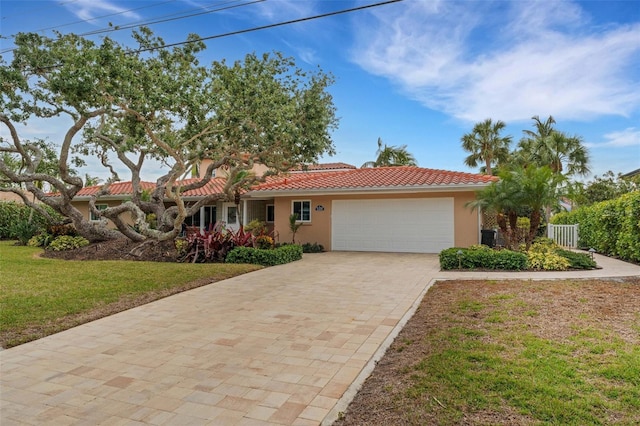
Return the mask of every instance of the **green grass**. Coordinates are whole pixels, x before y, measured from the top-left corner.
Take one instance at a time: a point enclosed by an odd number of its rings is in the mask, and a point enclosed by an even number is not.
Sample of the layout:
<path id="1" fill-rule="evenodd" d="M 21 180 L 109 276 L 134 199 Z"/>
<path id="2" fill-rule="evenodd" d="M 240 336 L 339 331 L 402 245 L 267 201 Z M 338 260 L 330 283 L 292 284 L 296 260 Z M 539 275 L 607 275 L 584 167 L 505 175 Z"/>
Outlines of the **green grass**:
<path id="1" fill-rule="evenodd" d="M 0 343 L 4 347 L 9 347 L 68 328 L 83 321 L 79 318 L 98 310 L 108 314 L 141 301 L 147 302 L 184 289 L 197 280 L 217 281 L 258 269 L 257 265 L 227 264 L 192 264 L 120 261 L 65 261 L 37 257 L 42 249 L 15 245 L 8 241 L 0 241 Z"/>
<path id="2" fill-rule="evenodd" d="M 505 408 L 537 424 L 593 425 L 606 424 L 637 424 L 640 418 L 640 347 L 618 337 L 614 331 L 606 327 L 574 325 L 571 337 L 563 339 L 542 338 L 527 329 L 520 320 L 534 310 L 525 303 L 503 295 L 488 297 L 484 304 L 470 302 L 464 298 L 451 308 L 466 319 L 471 310 L 484 324 L 479 331 L 476 323 L 452 323 L 425 337 L 424 346 L 438 348 L 415 364 L 411 373 L 411 385 L 406 391 L 405 397 L 415 401 L 424 401 L 435 395 L 443 404 L 432 408 L 438 412 L 438 424 L 456 424 L 465 422 L 465 413 L 480 412 L 503 412 Z"/>

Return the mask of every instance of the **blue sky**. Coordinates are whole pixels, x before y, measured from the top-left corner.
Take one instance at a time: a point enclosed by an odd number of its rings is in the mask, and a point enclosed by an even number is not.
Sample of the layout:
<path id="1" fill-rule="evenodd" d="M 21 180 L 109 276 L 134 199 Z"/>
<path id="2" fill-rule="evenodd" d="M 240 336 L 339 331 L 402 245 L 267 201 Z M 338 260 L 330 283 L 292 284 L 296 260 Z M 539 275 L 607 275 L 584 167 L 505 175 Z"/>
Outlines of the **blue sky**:
<path id="1" fill-rule="evenodd" d="M 474 172 L 463 164 L 466 154 L 460 147 L 460 137 L 471 130 L 474 123 L 488 118 L 507 122 L 507 132 L 517 143 L 524 129 L 531 129 L 534 114 L 544 119 L 553 114 L 559 130 L 581 136 L 590 150 L 592 175 L 611 171 L 625 173 L 640 167 L 640 1 L 436 1 L 408 0 L 361 11 L 206 41 L 208 48 L 201 55 L 202 62 L 224 59 L 231 61 L 243 58 L 245 54 L 278 51 L 295 58 L 300 67 L 312 69 L 318 66 L 337 77 L 330 89 L 341 121 L 332 137 L 338 154 L 322 159 L 328 162 L 340 161 L 359 166 L 375 157 L 378 136 L 388 145 L 406 145 L 422 167 Z M 62 32 L 84 33 L 106 28 L 108 24 L 125 25 L 206 12 L 199 15 L 149 26 L 168 43 L 183 41 L 190 32 L 205 37 L 375 3 L 382 0 L 349 1 L 341 0 L 219 0 L 215 1 L 175 0 L 91 0 L 21 1 L 1 0 L 0 34 L 5 37 L 19 32 L 38 31 L 52 35 L 52 26 Z M 54 125 L 28 124 L 22 135 L 57 138 Z M 107 33 L 111 37 L 129 44 L 131 30 Z M 105 172 L 93 166 L 81 171 L 100 176 Z M 0 51 L 11 47 L 11 40 L 0 40 Z M 152 179 L 158 174 L 150 169 L 143 177 Z M 88 37 L 96 40 L 105 33 Z"/>

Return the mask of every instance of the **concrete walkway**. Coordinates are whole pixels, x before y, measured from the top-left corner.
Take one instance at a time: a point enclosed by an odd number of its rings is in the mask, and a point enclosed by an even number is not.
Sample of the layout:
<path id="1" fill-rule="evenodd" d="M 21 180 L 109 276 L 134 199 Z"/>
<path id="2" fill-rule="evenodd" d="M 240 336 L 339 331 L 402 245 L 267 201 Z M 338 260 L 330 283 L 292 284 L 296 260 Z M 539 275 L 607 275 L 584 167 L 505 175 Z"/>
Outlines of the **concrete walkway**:
<path id="1" fill-rule="evenodd" d="M 434 279 L 479 278 L 548 278 L 640 275 L 640 267 L 603 258 L 596 259 L 605 269 L 576 273 L 474 273 L 440 272 L 436 255 L 360 253 L 328 253 L 305 256 L 302 261 L 261 270 L 166 298 L 26 344 L 0 352 L 0 425 L 88 425 L 153 424 L 176 425 L 307 425 L 330 424 L 346 406 L 400 329 L 407 322 Z"/>

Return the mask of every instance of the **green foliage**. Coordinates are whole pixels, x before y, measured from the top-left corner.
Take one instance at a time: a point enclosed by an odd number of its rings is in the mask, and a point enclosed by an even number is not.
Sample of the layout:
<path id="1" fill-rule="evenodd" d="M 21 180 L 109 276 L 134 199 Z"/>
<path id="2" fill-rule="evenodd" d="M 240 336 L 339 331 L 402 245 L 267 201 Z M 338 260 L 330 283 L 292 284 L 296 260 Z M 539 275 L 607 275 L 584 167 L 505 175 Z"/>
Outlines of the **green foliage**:
<path id="1" fill-rule="evenodd" d="M 295 236 L 300 227 L 304 224 L 303 223 L 298 221 L 298 216 L 296 213 L 292 213 L 289 217 L 289 228 L 292 234 L 292 243 L 295 244 Z"/>
<path id="2" fill-rule="evenodd" d="M 51 234 L 47 233 L 41 233 L 32 237 L 27 243 L 28 246 L 33 247 L 40 247 L 44 248 L 48 247 L 51 242 L 54 238 Z"/>
<path id="3" fill-rule="evenodd" d="M 505 168 L 499 173 L 500 180 L 492 183 L 482 190 L 476 193 L 476 200 L 467 204 L 472 208 L 480 208 L 497 214 L 499 227 L 506 237 L 506 245 L 510 250 L 518 246 L 520 233 L 524 233 L 525 244 L 529 246 L 537 234 L 542 220 L 541 210 L 545 207 L 558 205 L 560 195 L 559 188 L 564 179 L 560 174 L 555 174 L 548 166 L 538 167 L 516 167 L 510 170 Z M 528 209 L 529 229 L 519 231 L 518 220 L 519 212 L 526 208 Z"/>
<path id="4" fill-rule="evenodd" d="M 512 137 L 508 136 L 504 137 L 500 135 L 501 131 L 507 126 L 504 122 L 499 120 L 493 123 L 491 119 L 487 119 L 482 122 L 476 123 L 470 133 L 464 135 L 461 139 L 463 149 L 471 154 L 465 158 L 465 164 L 470 167 L 477 167 L 482 161 L 484 164 L 484 169 L 485 173 L 491 175 L 493 166 L 505 162 L 509 154 L 509 147 L 511 143 Z"/>
<path id="5" fill-rule="evenodd" d="M 617 198 L 624 194 L 634 191 L 640 190 L 640 177 L 630 178 L 623 178 L 621 172 L 616 176 L 611 170 L 600 177 L 596 175 L 593 180 L 586 183 L 578 195 L 576 200 L 580 206 L 591 205 L 595 203 Z"/>
<path id="6" fill-rule="evenodd" d="M 89 244 L 88 240 L 80 236 L 74 237 L 68 235 L 64 235 L 56 238 L 49 244 L 48 249 L 55 251 L 62 251 L 75 249 L 83 247 Z"/>
<path id="7" fill-rule="evenodd" d="M 557 254 L 563 257 L 569 261 L 569 268 L 574 269 L 592 269 L 597 267 L 596 262 L 592 259 L 590 255 L 585 253 L 579 253 L 559 248 L 556 251 Z"/>
<path id="8" fill-rule="evenodd" d="M 509 250 L 494 250 L 486 246 L 477 245 L 467 248 L 451 248 L 443 250 L 439 255 L 440 265 L 443 270 L 460 269 L 488 269 L 511 270 L 524 270 L 527 266 L 527 257 L 522 253 Z"/>
<path id="9" fill-rule="evenodd" d="M 263 235 L 267 233 L 267 227 L 265 222 L 258 219 L 254 219 L 244 226 L 245 232 L 249 232 L 255 236 Z"/>
<path id="10" fill-rule="evenodd" d="M 261 249 L 266 249 L 264 250 L 272 249 L 274 246 L 274 239 L 267 235 L 259 235 L 259 236 L 255 238 L 255 242 L 256 248 Z"/>
<path id="11" fill-rule="evenodd" d="M 69 236 L 76 236 L 78 235 L 77 231 L 73 225 L 67 224 L 63 224 L 59 225 L 51 225 L 47 227 L 47 233 L 51 235 L 55 238 L 56 237 L 68 235 Z"/>
<path id="12" fill-rule="evenodd" d="M 398 146 L 389 146 L 383 143 L 381 138 L 378 138 L 378 149 L 376 153 L 377 157 L 375 161 L 368 161 L 361 166 L 366 168 L 377 167 L 386 167 L 409 166 L 417 166 L 417 162 L 412 154 L 408 152 L 406 145 Z"/>
<path id="13" fill-rule="evenodd" d="M 567 270 L 571 263 L 565 258 L 557 254 L 551 250 L 537 250 L 531 249 L 527 252 L 527 256 L 530 268 L 534 270 Z"/>
<path id="14" fill-rule="evenodd" d="M 335 78 L 319 69 L 298 68 L 294 59 L 278 53 L 250 54 L 231 64 L 224 61 L 202 64 L 198 57 L 207 46 L 192 33 L 184 45 L 170 47 L 144 26 L 132 33 L 134 47 L 107 37 L 94 41 L 72 33 L 57 33 L 52 37 L 31 33 L 16 33 L 10 62 L 0 58 L 0 109 L 9 138 L 0 139 L 0 147 L 7 154 L 0 156 L 0 181 L 22 183 L 44 203 L 48 203 L 76 222 L 77 229 L 92 240 L 103 239 L 118 233 L 107 231 L 102 224 L 89 222 L 69 201 L 83 185 L 82 179 L 69 171 L 74 158 L 101 157 L 115 179 L 117 166 L 111 161 L 123 161 L 131 174 L 134 187 L 132 199 L 104 213 L 129 238 L 139 241 L 145 238 L 162 239 L 175 236 L 181 220 L 171 220 L 177 211 L 191 216 L 198 207 L 184 205 L 183 193 L 206 184 L 215 166 L 228 166 L 230 176 L 242 176 L 241 182 L 228 179 L 223 192 L 232 198 L 235 190 L 253 181 L 248 172 L 257 161 L 273 171 L 285 171 L 301 163 L 316 163 L 323 155 L 335 153 L 331 134 L 339 122 L 329 89 Z M 17 123 L 30 122 L 45 129 L 50 120 L 70 119 L 71 126 L 65 131 L 66 139 L 53 154 L 55 170 L 44 170 L 47 182 L 63 195 L 57 204 L 33 188 L 43 181 L 35 159 L 37 153 L 19 133 Z M 176 182 L 205 158 L 213 161 L 204 178 L 184 185 L 169 185 L 167 197 L 158 196 L 156 190 L 164 192 L 164 187 L 141 189 L 138 181 L 150 159 L 161 160 L 167 167 L 161 182 Z M 156 214 L 156 218 L 149 216 L 149 224 L 157 224 L 157 233 L 142 223 L 138 229 L 126 226 L 122 214 L 139 210 Z M 9 171 L 14 164 L 24 164 L 19 171 Z M 167 198 L 172 199 L 171 208 L 163 205 Z M 140 157 L 137 162 L 125 158 Z M 216 201 L 212 193 L 207 201 Z"/>
<path id="15" fill-rule="evenodd" d="M 517 151 L 513 155 L 513 161 L 525 168 L 532 166 L 548 166 L 556 174 L 561 174 L 568 176 L 577 174 L 586 175 L 589 171 L 589 154 L 587 149 L 583 144 L 582 138 L 578 136 L 570 136 L 554 128 L 555 120 L 551 115 L 544 122 L 537 116 L 533 116 L 535 131 L 524 130 L 524 136 L 519 142 Z"/>
<path id="16" fill-rule="evenodd" d="M 12 235 L 16 237 L 21 245 L 26 245 L 31 238 L 38 233 L 39 229 L 38 225 L 31 220 L 27 219 L 19 219 L 11 224 L 10 231 Z"/>
<path id="17" fill-rule="evenodd" d="M 179 261 L 192 263 L 213 262 L 223 262 L 230 251 L 235 247 L 253 247 L 254 241 L 253 235 L 241 229 L 235 232 L 229 229 L 225 229 L 221 223 L 217 223 L 211 231 L 195 232 L 188 233 L 185 239 L 187 245 L 185 250 L 186 254 Z"/>
<path id="18" fill-rule="evenodd" d="M 11 201 L 9 202 L 0 202 L 0 239 L 17 239 L 18 237 L 14 231 L 13 226 L 16 223 L 23 220 L 28 220 L 31 215 L 31 220 L 37 227 L 37 232 L 40 231 L 44 232 L 48 224 L 47 219 L 38 212 L 23 204 Z M 62 217 L 53 213 L 52 209 L 45 207 L 49 213 L 53 215 L 57 219 L 62 221 Z"/>
<path id="19" fill-rule="evenodd" d="M 182 238 L 177 238 L 174 240 L 174 244 L 179 257 L 187 256 L 186 255 L 188 250 L 189 244 L 189 243 L 186 239 Z"/>
<path id="20" fill-rule="evenodd" d="M 533 244 L 527 252 L 529 268 L 535 270 L 554 270 L 581 269 L 594 269 L 597 265 L 587 254 L 568 251 L 563 249 L 555 243 L 551 238 L 541 237 L 535 240 Z"/>
<path id="21" fill-rule="evenodd" d="M 607 255 L 618 257 L 625 260 L 640 262 L 640 191 L 634 191 L 623 195 L 616 199 L 602 202 L 589 206 L 579 208 L 571 212 L 555 215 L 552 219 L 553 224 L 579 224 L 579 245 L 584 248 L 594 248 L 597 252 Z"/>
<path id="22" fill-rule="evenodd" d="M 324 246 L 320 244 L 316 243 L 303 243 L 302 248 L 304 253 L 319 253 L 324 252 Z"/>
<path id="23" fill-rule="evenodd" d="M 275 249 L 268 250 L 249 247 L 237 247 L 228 253 L 225 263 L 239 263 L 256 264 L 266 266 L 271 266 L 293 262 L 302 258 L 303 251 L 301 245 L 292 244 L 281 246 Z"/>

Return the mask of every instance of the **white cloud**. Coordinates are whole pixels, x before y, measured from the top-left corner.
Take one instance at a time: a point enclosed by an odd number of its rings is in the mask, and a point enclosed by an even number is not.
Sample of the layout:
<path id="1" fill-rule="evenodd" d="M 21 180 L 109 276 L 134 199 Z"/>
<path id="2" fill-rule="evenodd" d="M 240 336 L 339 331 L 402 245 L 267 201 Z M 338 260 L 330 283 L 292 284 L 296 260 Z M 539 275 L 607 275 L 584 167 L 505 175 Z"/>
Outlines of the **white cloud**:
<path id="1" fill-rule="evenodd" d="M 632 146 L 640 147 L 640 130 L 633 127 L 620 131 L 611 132 L 604 135 L 606 141 L 602 143 L 588 144 L 591 147 L 597 148 L 604 147 L 634 147 Z"/>
<path id="2" fill-rule="evenodd" d="M 119 14 L 128 18 L 139 19 L 139 15 L 129 10 L 130 8 L 121 7 L 107 0 L 75 0 L 77 1 L 64 3 L 66 7 L 79 18 L 85 20 L 94 20 L 94 19 L 104 15 Z"/>
<path id="3" fill-rule="evenodd" d="M 507 121 L 528 120 L 535 114 L 552 114 L 555 118 L 584 120 L 603 115 L 628 115 L 640 105 L 640 79 L 637 72 L 640 49 L 640 24 L 606 28 L 589 34 L 588 20 L 577 5 L 567 2 L 409 2 L 375 13 L 376 25 L 366 22 L 358 28 L 354 59 L 362 68 L 374 74 L 385 76 L 396 83 L 409 95 L 430 108 L 445 112 L 459 119 L 475 121 L 490 117 Z"/>
<path id="4" fill-rule="evenodd" d="M 270 20 L 284 20 L 300 18 L 307 16 L 313 12 L 315 7 L 314 2 L 309 1 L 289 0 L 279 0 L 275 2 L 266 1 L 258 3 L 254 6 L 258 9 L 258 14 Z"/>

